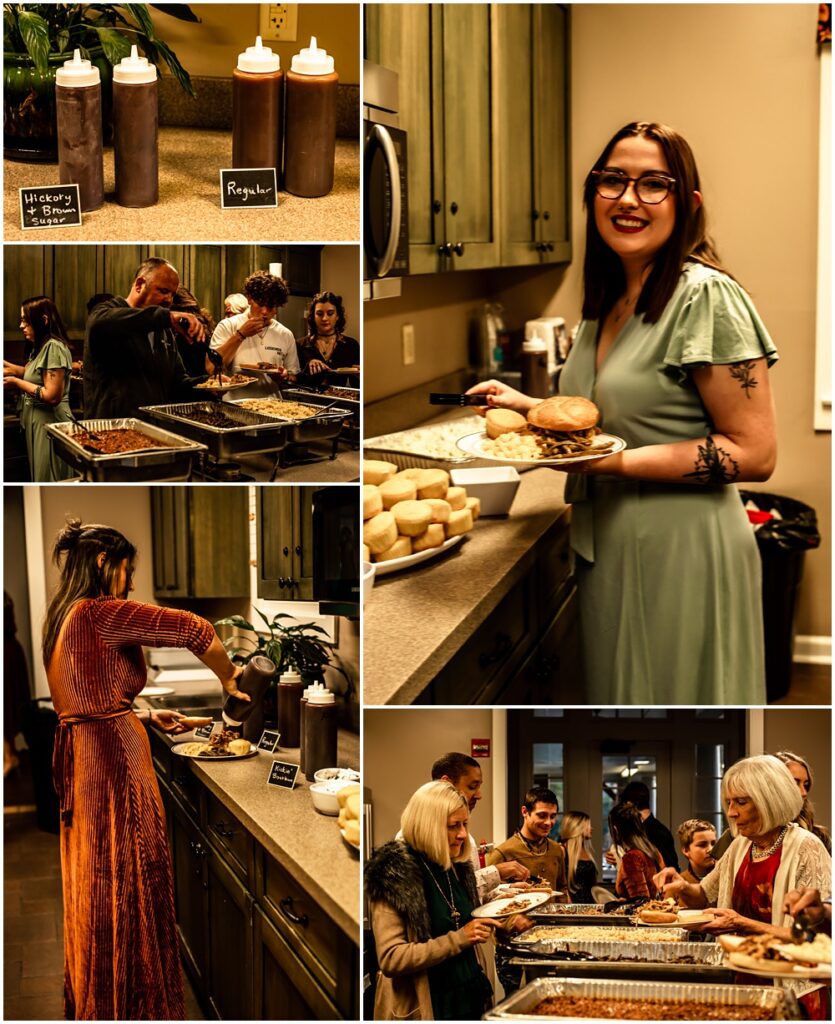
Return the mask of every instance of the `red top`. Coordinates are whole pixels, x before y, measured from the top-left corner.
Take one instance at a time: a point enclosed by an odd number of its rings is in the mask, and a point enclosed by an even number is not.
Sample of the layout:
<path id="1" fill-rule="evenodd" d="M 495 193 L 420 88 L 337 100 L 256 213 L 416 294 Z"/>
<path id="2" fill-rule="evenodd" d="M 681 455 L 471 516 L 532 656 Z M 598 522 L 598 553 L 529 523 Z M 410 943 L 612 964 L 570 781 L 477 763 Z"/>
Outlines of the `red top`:
<path id="1" fill-rule="evenodd" d="M 618 897 L 636 898 L 640 896 L 650 898 L 655 895 L 651 878 L 662 869 L 654 861 L 641 850 L 634 849 L 626 852 L 621 860 L 616 881 L 615 890 Z"/>
<path id="2" fill-rule="evenodd" d="M 771 924 L 774 879 L 781 861 L 782 845 L 768 857 L 761 860 L 753 860 L 749 854 L 743 861 L 735 878 L 731 901 L 733 909 L 742 916 L 766 923 Z"/>

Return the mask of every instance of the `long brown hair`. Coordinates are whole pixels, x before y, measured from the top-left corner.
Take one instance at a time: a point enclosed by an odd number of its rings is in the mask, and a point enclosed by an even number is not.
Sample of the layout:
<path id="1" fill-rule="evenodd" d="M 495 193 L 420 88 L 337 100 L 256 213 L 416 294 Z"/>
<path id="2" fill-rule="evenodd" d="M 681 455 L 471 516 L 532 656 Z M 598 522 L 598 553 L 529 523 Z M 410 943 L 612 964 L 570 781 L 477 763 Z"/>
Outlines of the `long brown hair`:
<path id="1" fill-rule="evenodd" d="M 33 355 L 37 353 L 47 341 L 53 338 L 59 339 L 69 346 L 70 341 L 60 313 L 52 299 L 43 295 L 23 299 L 21 303 L 22 316 L 26 323 L 31 326 L 34 334 L 34 344 Z"/>
<path id="2" fill-rule="evenodd" d="M 53 550 L 53 560 L 61 569 L 60 578 L 46 611 L 42 639 L 42 653 L 45 666 L 49 664 L 63 622 L 76 602 L 85 599 L 110 595 L 121 564 L 125 558 L 132 562 L 136 556 L 136 548 L 118 531 L 111 527 L 95 524 L 83 525 L 80 519 L 68 517 L 66 525 L 58 533 Z M 105 557 L 101 568 L 96 559 L 104 552 Z"/>
<path id="3" fill-rule="evenodd" d="M 627 850 L 636 849 L 641 851 L 657 864 L 660 871 L 665 865 L 659 852 L 647 835 L 640 812 L 634 804 L 627 802 L 614 805 L 611 809 L 609 815 L 609 827 L 615 844 Z"/>
<path id="4" fill-rule="evenodd" d="M 337 341 L 341 339 L 346 323 L 346 316 L 342 297 L 330 291 L 324 291 L 314 295 L 307 308 L 305 318 L 308 328 L 308 335 L 304 342 L 311 343 L 315 342 L 318 333 L 315 316 L 315 309 L 316 305 L 325 303 L 335 305 L 337 316 L 335 327 L 335 336 Z"/>
<path id="5" fill-rule="evenodd" d="M 616 143 L 625 138 L 642 137 L 656 141 L 664 153 L 671 175 L 676 180 L 671 192 L 675 208 L 674 226 L 670 237 L 654 257 L 651 269 L 635 306 L 636 314 L 643 313 L 645 323 L 656 323 L 675 290 L 685 263 L 690 259 L 732 276 L 722 266 L 713 242 L 708 235 L 704 203 L 695 204 L 692 193 L 701 189 L 694 155 L 687 141 L 672 128 L 655 122 L 631 122 L 615 133 L 595 162 L 584 183 L 584 206 L 586 210 L 586 245 L 584 263 L 584 294 L 582 314 L 586 320 L 603 320 L 625 289 L 625 276 L 620 258 L 601 238 L 595 219 L 595 179 L 592 172 L 604 168 Z"/>

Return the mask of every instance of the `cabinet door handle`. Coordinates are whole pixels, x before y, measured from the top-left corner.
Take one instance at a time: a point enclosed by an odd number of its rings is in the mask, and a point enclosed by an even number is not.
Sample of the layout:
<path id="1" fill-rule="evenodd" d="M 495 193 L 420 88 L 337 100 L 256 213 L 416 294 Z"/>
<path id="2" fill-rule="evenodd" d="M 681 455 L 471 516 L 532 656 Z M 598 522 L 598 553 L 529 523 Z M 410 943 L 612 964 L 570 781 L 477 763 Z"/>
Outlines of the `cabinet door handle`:
<path id="1" fill-rule="evenodd" d="M 438 247 L 438 251 L 440 255 L 448 257 L 452 255 L 452 246 L 450 242 L 446 242 Z"/>
<path id="2" fill-rule="evenodd" d="M 459 208 L 457 203 L 453 201 L 450 205 L 450 211 L 452 215 L 456 215 Z"/>
<path id="3" fill-rule="evenodd" d="M 286 918 L 293 923 L 306 926 L 309 921 L 307 914 L 296 915 L 293 911 L 293 897 L 285 897 L 280 900 L 279 905 L 281 911 Z"/>
<path id="4" fill-rule="evenodd" d="M 554 246 L 553 242 L 548 242 L 547 241 L 546 246 L 548 252 L 553 252 L 554 250 Z"/>
<path id="5" fill-rule="evenodd" d="M 455 254 L 459 256 L 463 256 L 464 252 L 464 243 L 460 242 L 456 242 L 452 247 Z"/>
<path id="6" fill-rule="evenodd" d="M 188 780 L 188 775 L 174 775 L 174 783 L 182 787 L 184 786 Z"/>
<path id="7" fill-rule="evenodd" d="M 217 834 L 225 838 L 232 838 L 235 834 L 234 829 L 227 829 L 225 821 L 218 821 L 211 826 Z"/>
<path id="8" fill-rule="evenodd" d="M 283 549 L 283 553 L 285 557 L 289 555 L 289 547 L 285 546 Z"/>
<path id="9" fill-rule="evenodd" d="M 479 665 L 483 668 L 495 663 L 499 661 L 508 653 L 512 646 L 512 639 L 509 635 L 503 634 L 497 634 L 495 647 L 492 653 L 483 652 L 479 657 Z"/>
<path id="10" fill-rule="evenodd" d="M 301 555 L 301 546 L 299 545 L 295 547 L 294 551 L 297 556 Z"/>

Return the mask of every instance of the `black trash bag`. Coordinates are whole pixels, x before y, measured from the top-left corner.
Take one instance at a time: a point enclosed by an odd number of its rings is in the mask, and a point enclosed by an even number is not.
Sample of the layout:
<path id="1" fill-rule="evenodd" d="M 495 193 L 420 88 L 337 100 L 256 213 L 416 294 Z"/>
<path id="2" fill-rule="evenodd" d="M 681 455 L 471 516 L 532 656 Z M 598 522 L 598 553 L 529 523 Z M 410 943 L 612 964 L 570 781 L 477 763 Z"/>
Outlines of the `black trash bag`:
<path id="1" fill-rule="evenodd" d="M 767 512 L 776 510 L 782 518 L 774 518 L 757 527 L 754 532 L 759 544 L 773 544 L 784 550 L 793 551 L 814 549 L 819 546 L 821 538 L 818 528 L 816 513 L 813 508 L 799 501 L 783 496 L 762 492 L 739 491 L 743 503 L 751 501 L 762 511 Z"/>

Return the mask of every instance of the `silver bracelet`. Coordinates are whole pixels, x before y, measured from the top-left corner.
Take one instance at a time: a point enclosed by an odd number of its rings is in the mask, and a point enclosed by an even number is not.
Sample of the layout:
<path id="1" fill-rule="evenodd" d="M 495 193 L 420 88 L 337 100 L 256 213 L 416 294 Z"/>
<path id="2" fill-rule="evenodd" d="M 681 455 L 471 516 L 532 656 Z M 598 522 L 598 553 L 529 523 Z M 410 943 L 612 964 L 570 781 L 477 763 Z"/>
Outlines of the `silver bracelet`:
<path id="1" fill-rule="evenodd" d="M 33 393 L 33 397 L 35 401 L 41 401 L 42 387 L 41 385 L 36 385 Z"/>

